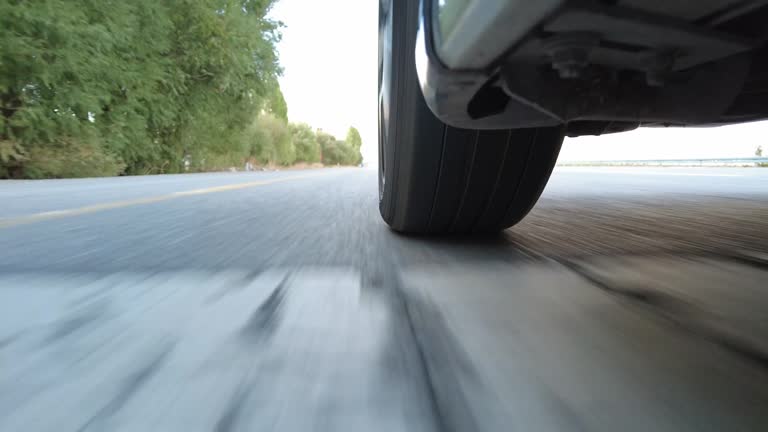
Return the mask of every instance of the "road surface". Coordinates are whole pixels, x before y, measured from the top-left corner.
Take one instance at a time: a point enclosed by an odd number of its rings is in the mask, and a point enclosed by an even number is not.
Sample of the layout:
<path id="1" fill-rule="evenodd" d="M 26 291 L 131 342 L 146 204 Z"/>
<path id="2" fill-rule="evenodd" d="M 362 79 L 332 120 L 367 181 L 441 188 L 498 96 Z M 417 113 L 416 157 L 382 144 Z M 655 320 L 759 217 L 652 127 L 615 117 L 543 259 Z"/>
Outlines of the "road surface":
<path id="1" fill-rule="evenodd" d="M 387 431 L 556 430 L 637 431 L 768 430 L 768 169 L 572 168 L 557 168 L 538 206 L 521 225 L 495 236 L 434 238 L 400 236 L 390 231 L 378 217 L 375 170 L 343 169 L 66 180 L 0 182 L 0 416 L 0 431 Z"/>

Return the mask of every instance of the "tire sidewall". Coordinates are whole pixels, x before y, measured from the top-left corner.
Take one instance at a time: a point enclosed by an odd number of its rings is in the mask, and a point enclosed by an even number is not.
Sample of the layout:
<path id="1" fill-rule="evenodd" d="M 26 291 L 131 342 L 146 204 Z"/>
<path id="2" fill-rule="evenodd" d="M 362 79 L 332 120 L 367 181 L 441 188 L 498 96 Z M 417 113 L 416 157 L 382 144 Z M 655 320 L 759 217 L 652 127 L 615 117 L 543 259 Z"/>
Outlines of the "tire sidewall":
<path id="1" fill-rule="evenodd" d="M 408 51 L 408 41 L 414 38 L 406 28 L 407 15 L 418 1 L 410 0 L 380 0 L 379 51 L 379 61 L 380 65 L 378 122 L 379 136 L 379 207 L 381 215 L 387 223 L 392 224 L 395 212 L 395 194 L 397 190 L 398 152 L 398 131 L 399 113 L 404 109 L 403 104 L 407 102 L 400 95 L 401 75 L 408 62 L 414 63 L 413 50 Z"/>

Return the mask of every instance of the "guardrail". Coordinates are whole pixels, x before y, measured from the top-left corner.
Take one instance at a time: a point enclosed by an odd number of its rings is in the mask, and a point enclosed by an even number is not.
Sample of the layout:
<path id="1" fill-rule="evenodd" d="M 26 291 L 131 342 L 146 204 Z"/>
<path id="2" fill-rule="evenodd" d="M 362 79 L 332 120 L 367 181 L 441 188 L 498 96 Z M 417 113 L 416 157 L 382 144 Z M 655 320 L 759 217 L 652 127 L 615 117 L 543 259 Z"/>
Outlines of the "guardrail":
<path id="1" fill-rule="evenodd" d="M 580 161 L 566 161 L 558 162 L 558 166 L 678 166 L 682 167 L 689 166 L 734 166 L 739 167 L 744 166 L 748 167 L 761 166 L 768 167 L 768 157 L 752 157 L 748 158 L 711 158 L 689 159 L 665 159 L 643 160 L 614 160 Z"/>

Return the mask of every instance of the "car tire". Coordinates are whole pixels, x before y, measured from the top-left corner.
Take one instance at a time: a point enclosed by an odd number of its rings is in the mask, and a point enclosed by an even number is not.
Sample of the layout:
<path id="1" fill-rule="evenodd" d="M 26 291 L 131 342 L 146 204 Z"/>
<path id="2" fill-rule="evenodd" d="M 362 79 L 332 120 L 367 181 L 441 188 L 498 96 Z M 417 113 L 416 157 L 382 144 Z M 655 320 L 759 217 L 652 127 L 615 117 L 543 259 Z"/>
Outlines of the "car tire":
<path id="1" fill-rule="evenodd" d="M 562 127 L 501 130 L 474 130 L 451 127 L 437 119 L 427 106 L 420 88 L 415 65 L 415 43 L 418 24 L 418 2 L 410 0 L 381 0 L 379 13 L 379 206 L 382 217 L 394 230 L 407 233 L 458 233 L 499 231 L 516 224 L 529 212 L 543 191 L 557 158 L 563 138 Z"/>

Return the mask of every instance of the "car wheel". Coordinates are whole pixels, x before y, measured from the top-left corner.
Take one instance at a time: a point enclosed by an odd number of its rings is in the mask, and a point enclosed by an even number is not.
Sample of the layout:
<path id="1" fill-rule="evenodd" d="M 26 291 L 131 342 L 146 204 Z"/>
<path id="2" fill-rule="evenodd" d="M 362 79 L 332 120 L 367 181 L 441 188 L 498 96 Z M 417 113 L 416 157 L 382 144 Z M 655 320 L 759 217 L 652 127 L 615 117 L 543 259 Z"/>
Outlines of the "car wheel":
<path id="1" fill-rule="evenodd" d="M 380 212 L 384 220 L 395 230 L 410 233 L 459 233 L 502 230 L 520 221 L 532 208 L 546 184 L 556 160 L 563 138 L 562 127 L 501 130 L 475 130 L 454 128 L 445 124 L 435 117 L 426 104 L 420 88 L 415 65 L 415 42 L 418 25 L 418 2 L 409 0 L 381 0 L 379 11 L 379 184 Z"/>

